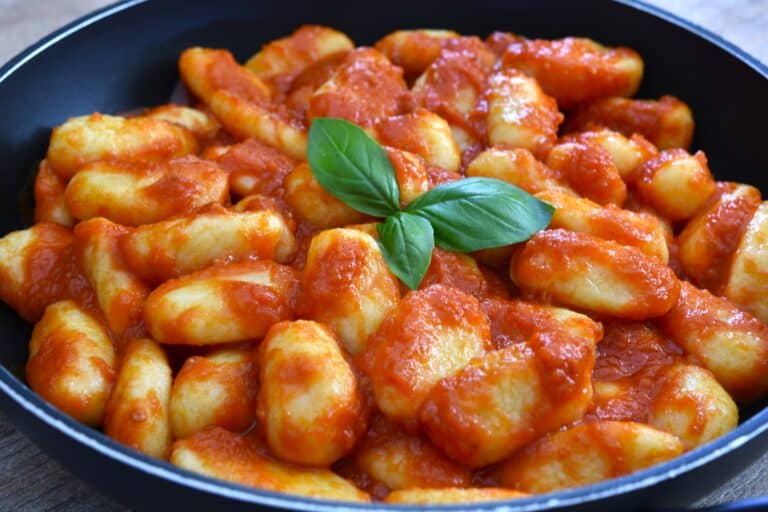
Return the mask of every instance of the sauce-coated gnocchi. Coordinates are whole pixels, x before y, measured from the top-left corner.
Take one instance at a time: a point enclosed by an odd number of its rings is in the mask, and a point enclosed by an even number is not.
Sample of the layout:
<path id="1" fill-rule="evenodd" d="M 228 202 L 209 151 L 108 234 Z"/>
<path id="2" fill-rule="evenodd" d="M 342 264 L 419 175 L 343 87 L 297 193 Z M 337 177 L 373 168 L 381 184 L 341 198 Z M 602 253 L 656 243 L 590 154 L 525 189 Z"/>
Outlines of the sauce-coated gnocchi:
<path id="1" fill-rule="evenodd" d="M 396 30 L 368 47 L 356 47 L 348 35 L 326 26 L 307 25 L 258 49 L 242 64 L 226 49 L 195 47 L 181 53 L 177 68 L 191 100 L 113 115 L 96 113 L 60 120 L 34 179 L 35 224 L 0 237 L 0 299 L 34 325 L 25 375 L 29 386 L 58 409 L 131 448 L 194 472 L 262 489 L 333 500 L 414 505 L 461 504 L 516 499 L 618 477 L 670 459 L 720 437 L 738 426 L 740 406 L 768 396 L 768 204 L 751 185 L 717 181 L 703 152 L 691 147 L 694 125 L 691 109 L 679 98 L 635 99 L 645 68 L 639 53 L 584 38 L 534 39 L 499 31 L 483 39 L 442 29 Z M 402 210 L 436 187 L 467 178 L 493 178 L 514 186 L 555 207 L 549 226 L 524 242 L 467 253 L 451 252 L 439 234 L 419 285 L 399 282 L 380 220 L 353 208 L 318 182 L 306 155 L 311 123 L 322 116 L 355 122 L 381 147 L 392 168 Z"/>
<path id="2" fill-rule="evenodd" d="M 248 349 L 224 348 L 203 356 L 192 356 L 187 358 L 173 380 L 170 397 L 170 422 L 174 438 L 182 439 L 211 426 L 218 426 L 233 432 L 243 432 L 248 430 L 254 422 L 256 414 L 256 398 L 258 390 L 258 365 L 254 354 Z"/>
<path id="3" fill-rule="evenodd" d="M 259 354 L 261 387 L 259 391 L 257 411 L 266 435 L 267 443 L 275 454 L 288 461 L 318 466 L 330 465 L 351 450 L 367 425 L 366 406 L 355 375 L 340 345 L 329 328 L 322 324 L 304 320 L 274 324 L 262 342 Z"/>

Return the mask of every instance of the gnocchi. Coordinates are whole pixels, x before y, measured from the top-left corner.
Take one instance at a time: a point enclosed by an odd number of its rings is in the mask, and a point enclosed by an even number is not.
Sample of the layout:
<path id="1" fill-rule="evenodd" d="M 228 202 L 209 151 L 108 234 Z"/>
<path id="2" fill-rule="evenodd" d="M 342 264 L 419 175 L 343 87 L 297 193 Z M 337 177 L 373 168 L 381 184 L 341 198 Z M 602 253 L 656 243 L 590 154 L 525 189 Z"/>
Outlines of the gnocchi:
<path id="1" fill-rule="evenodd" d="M 65 119 L 54 130 L 34 180 L 35 224 L 0 237 L 0 299 L 32 324 L 25 378 L 30 388 L 61 411 L 137 451 L 200 474 L 266 490 L 332 500 L 413 505 L 463 504 L 516 499 L 614 478 L 666 461 L 726 434 L 739 424 L 739 407 L 768 397 L 768 204 L 751 185 L 715 181 L 704 152 L 690 148 L 695 123 L 689 106 L 673 96 L 636 100 L 645 65 L 636 51 L 583 38 L 531 39 L 506 31 L 481 38 L 443 29 L 398 30 L 380 38 L 373 47 L 356 47 L 348 35 L 327 26 L 309 25 L 258 48 L 244 64 L 226 49 L 192 47 L 179 55 L 178 72 L 190 100 L 112 115 L 96 113 Z M 388 158 L 400 198 L 388 197 L 386 209 L 431 219 L 434 246 L 411 238 L 406 227 L 395 250 L 380 219 L 360 212 L 319 183 L 307 154 L 311 123 L 321 117 L 341 118 L 361 127 Z M 548 226 L 522 242 L 465 253 L 448 251 L 452 217 L 418 200 L 436 188 L 468 177 L 505 181 L 510 195 L 528 193 L 555 208 Z M 424 252 L 421 281 L 399 280 L 414 251 Z M 364 171 L 390 173 L 387 164 Z"/>
<path id="2" fill-rule="evenodd" d="M 83 167 L 69 182 L 65 191 L 66 208 L 76 219 L 85 220 L 97 217 L 104 217 L 114 222 L 130 226 L 135 226 L 159 221 L 211 203 L 223 203 L 228 194 L 227 174 L 212 163 L 191 156 L 151 165 L 105 161 L 96 162 Z"/>
<path id="3" fill-rule="evenodd" d="M 221 127 L 216 119 L 202 111 L 181 105 L 170 104 L 151 109 L 143 115 L 148 118 L 157 119 L 169 122 L 185 128 L 195 136 L 200 146 L 204 147 L 215 141 L 220 134 Z"/>
<path id="4" fill-rule="evenodd" d="M 130 268 L 147 281 L 155 283 L 203 269 L 218 261 L 232 261 L 248 259 L 266 259 L 283 263 L 288 261 L 296 250 L 296 242 L 291 229 L 280 214 L 271 210 L 253 210 L 241 212 L 232 212 L 219 206 L 207 211 L 150 224 L 145 224 L 126 234 L 121 240 L 121 249 Z"/>
<path id="5" fill-rule="evenodd" d="M 73 118 L 53 130 L 46 159 L 51 168 L 64 179 L 72 178 L 85 164 L 106 160 L 152 163 L 162 162 L 170 158 L 183 156 L 195 153 L 198 149 L 198 144 L 192 133 L 177 125 L 158 119 L 140 117 L 128 118 L 100 114 L 95 114 Z"/>
<path id="6" fill-rule="evenodd" d="M 423 30 L 402 30 L 396 31 L 377 41 L 375 45 L 376 49 L 385 54 L 392 63 L 401 67 L 408 76 L 418 76 L 439 56 L 444 44 L 447 40 L 460 37 L 458 33 L 448 30 L 421 29 Z"/>
<path id="7" fill-rule="evenodd" d="M 694 283 L 717 294 L 727 279 L 732 258 L 750 222 L 761 203 L 761 194 L 757 189 L 748 185 L 732 183 L 720 183 L 715 194 L 716 198 L 712 204 L 689 221 L 676 240 L 677 256 L 681 266 Z"/>
<path id="8" fill-rule="evenodd" d="M 402 75 L 402 69 L 393 65 L 384 55 L 373 49 L 359 48 L 349 52 L 343 60 L 332 77 L 315 91 L 310 100 L 307 115 L 309 121 L 317 117 L 330 117 L 341 118 L 366 128 L 373 128 L 381 119 L 402 113 L 402 103 L 408 93 Z"/>
<path id="9" fill-rule="evenodd" d="M 93 290 L 101 310 L 111 331 L 119 336 L 129 329 L 138 325 L 142 319 L 144 302 L 149 294 L 148 286 L 132 273 L 125 263 L 118 246 L 118 240 L 128 232 L 128 228 L 113 223 L 103 218 L 95 218 L 78 224 L 74 230 L 75 241 L 74 246 L 77 260 Z"/>
<path id="10" fill-rule="evenodd" d="M 579 197 L 569 193 L 555 190 L 541 192 L 535 196 L 552 205 L 556 208 L 550 224 L 550 228 L 560 228 L 589 234 L 625 245 L 636 247 L 647 255 L 655 257 L 663 263 L 668 263 L 669 253 L 665 230 L 659 221 L 654 217 L 646 214 L 633 212 L 619 208 L 612 204 L 602 206 L 584 197 Z"/>
<path id="11" fill-rule="evenodd" d="M 339 227 L 350 224 L 357 224 L 367 221 L 367 216 L 351 208 L 324 189 L 314 177 L 307 163 L 301 163 L 286 176 L 284 183 L 285 187 L 285 199 L 289 206 L 303 219 L 316 226 L 323 228 L 330 228 Z"/>
<path id="12" fill-rule="evenodd" d="M 367 475 L 390 490 L 395 491 L 409 488 L 413 486 L 435 488 L 468 487 L 471 483 L 471 471 L 446 457 L 427 440 L 418 435 L 410 435 L 383 415 L 377 415 L 372 420 L 367 434 L 355 451 L 353 459 L 357 467 Z"/>
<path id="13" fill-rule="evenodd" d="M 272 451 L 284 460 L 311 465 L 323 466 L 331 464 L 350 451 L 366 427 L 365 404 L 354 373 L 332 332 L 326 326 L 310 321 L 299 320 L 292 322 L 281 322 L 271 327 L 260 348 L 261 385 L 258 397 L 258 416 L 262 422 L 268 444 Z"/>
<path id="14" fill-rule="evenodd" d="M 201 474 L 272 491 L 285 492 L 311 497 L 360 502 L 369 502 L 369 496 L 349 482 L 327 469 L 321 468 L 306 468 L 288 464 L 268 458 L 252 439 L 235 434 L 215 426 L 174 443 L 170 462 L 180 467 Z"/>
<path id="15" fill-rule="evenodd" d="M 61 300 L 71 299 L 86 306 L 91 305 L 95 301 L 94 294 L 76 261 L 74 249 L 74 237 L 71 231 L 57 224 L 43 222 L 26 229 L 9 233 L 0 240 L 0 298 L 18 312 L 21 317 L 31 322 L 39 320 L 47 306 Z"/>
<path id="16" fill-rule="evenodd" d="M 441 168 L 451 172 L 459 172 L 461 163 L 461 154 L 450 127 L 447 121 L 441 117 L 425 109 L 418 109 L 411 113 L 384 118 L 376 126 L 376 135 L 378 140 L 384 144 L 416 154 L 423 158 L 427 164 Z"/>
<path id="17" fill-rule="evenodd" d="M 765 369 L 768 364 L 768 326 L 750 314 L 743 311 L 730 302 L 682 281 L 679 298 L 670 312 L 658 319 L 659 329 L 684 349 L 695 355 L 707 369 L 713 372 L 718 380 L 736 400 L 744 401 L 762 395 L 768 388 L 768 374 Z"/>
<path id="18" fill-rule="evenodd" d="M 179 72 L 182 79 L 192 92 L 206 103 L 210 103 L 216 91 L 224 90 L 250 101 L 261 103 L 267 101 L 272 95 L 272 91 L 268 85 L 255 74 L 237 63 L 231 53 L 226 50 L 220 50 L 198 47 L 185 50 L 179 58 Z"/>
<path id="19" fill-rule="evenodd" d="M 302 288 L 298 304 L 298 313 L 303 317 L 328 324 L 338 335 L 345 349 L 354 356 L 364 351 L 371 336 L 398 305 L 400 298 L 398 282 L 387 267 L 376 241 L 368 234 L 353 229 L 334 229 L 321 232 L 313 238 L 307 252 L 307 258 L 301 278 Z"/>
<path id="20" fill-rule="evenodd" d="M 106 407 L 104 429 L 105 433 L 116 440 L 148 455 L 164 459 L 169 457 L 172 439 L 169 417 L 169 404 L 171 388 L 171 370 L 163 349 L 154 341 L 144 338 L 132 340 L 122 355 L 122 361 L 115 385 Z"/>
<path id="21" fill-rule="evenodd" d="M 506 70 L 494 74 L 489 78 L 488 109 L 487 127 L 489 145 L 529 149 L 534 155 L 541 157 L 548 154 L 555 142 L 559 126 L 564 116 L 557 110 L 557 103 L 543 92 L 536 81 L 515 70 Z"/>
<path id="22" fill-rule="evenodd" d="M 601 146 L 592 141 L 580 142 L 575 141 L 558 143 L 548 154 L 546 164 L 567 184 L 579 194 L 601 205 L 612 204 L 621 207 L 627 196 L 627 186 L 618 171 L 611 154 Z"/>
<path id="23" fill-rule="evenodd" d="M 548 431 L 554 430 L 581 417 L 589 404 L 592 392 L 590 378 L 594 349 L 579 338 L 549 336 L 540 338 L 534 337 L 521 344 L 498 350 L 473 360 L 458 372 L 441 380 L 429 393 L 421 408 L 420 419 L 431 440 L 451 457 L 472 467 L 479 467 L 500 461 L 528 442 Z M 538 368 L 543 360 L 547 360 L 548 375 L 540 374 Z"/>
<path id="24" fill-rule="evenodd" d="M 679 295 L 680 285 L 672 270 L 654 258 L 644 255 L 639 249 L 585 234 L 558 229 L 538 233 L 512 258 L 510 272 L 512 279 L 521 287 L 532 292 L 546 293 L 564 304 L 598 313 L 621 318 L 642 319 L 661 316 L 673 308 Z"/>
<path id="25" fill-rule="evenodd" d="M 245 67 L 262 79 L 270 81 L 279 87 L 281 83 L 286 82 L 298 75 L 311 64 L 338 53 L 346 52 L 353 49 L 353 43 L 345 34 L 327 27 L 306 25 L 300 28 L 289 36 L 272 42 L 266 45 L 246 62 Z"/>
<path id="26" fill-rule="evenodd" d="M 250 349 L 223 348 L 204 356 L 192 356 L 186 359 L 174 378 L 170 392 L 169 414 L 171 430 L 175 439 L 184 439 L 211 426 L 217 426 L 233 432 L 243 432 L 252 426 L 256 417 L 256 398 L 258 391 L 258 367 L 256 358 Z"/>
<path id="27" fill-rule="evenodd" d="M 663 151 L 658 158 L 648 161 L 638 170 L 635 185 L 640 198 L 646 202 L 662 215 L 674 222 L 689 219 L 704 206 L 715 191 L 715 183 L 707 165 L 706 157 L 701 151 L 690 157 L 683 149 Z"/>
<path id="28" fill-rule="evenodd" d="M 628 137 L 638 133 L 662 150 L 675 148 L 688 149 L 693 138 L 694 122 L 690 108 L 676 97 L 667 95 L 657 100 L 641 100 L 615 97 L 603 98 L 578 106 L 575 112 L 570 116 L 565 125 L 566 131 L 577 131 L 602 127 L 617 131 Z"/>
<path id="29" fill-rule="evenodd" d="M 26 368 L 27 381 L 32 389 L 58 408 L 79 421 L 92 426 L 100 426 L 104 419 L 107 403 L 115 381 L 115 352 L 106 330 L 95 318 L 72 301 L 68 300 L 54 303 L 47 307 L 43 316 L 33 330 L 29 346 L 29 358 Z"/>
<path id="30" fill-rule="evenodd" d="M 597 421 L 579 425 L 543 438 L 505 462 L 500 469 L 500 478 L 503 486 L 531 493 L 541 493 L 583 485 L 618 476 L 668 460 L 682 453 L 684 444 L 673 435 L 643 424 L 628 422 L 605 422 Z"/>
<path id="31" fill-rule="evenodd" d="M 477 38 L 468 37 L 446 39 L 437 57 L 424 71 L 415 82 L 412 91 L 415 100 L 422 107 L 435 113 L 445 119 L 450 125 L 459 148 L 463 152 L 484 138 L 485 124 L 478 114 L 483 96 L 483 90 L 497 60 L 492 51 Z"/>
<path id="32" fill-rule="evenodd" d="M 215 266 L 168 281 L 151 292 L 145 301 L 144 318 L 147 330 L 160 343 L 201 345 L 243 341 L 264 336 L 271 325 L 277 321 L 292 319 L 297 285 L 297 277 L 293 269 L 268 261 L 261 261 Z"/>
<path id="33" fill-rule="evenodd" d="M 304 159 L 306 154 L 307 135 L 303 127 L 257 103 L 249 101 L 243 97 L 224 89 L 218 89 L 210 99 L 209 107 L 225 129 L 238 139 L 245 140 L 252 138 L 277 149 L 296 159 Z"/>
<path id="34" fill-rule="evenodd" d="M 763 293 L 768 282 L 768 264 L 765 259 L 768 248 L 768 202 L 762 202 L 754 213 L 734 254 L 730 270 L 723 293 L 730 300 L 751 312 L 764 322 L 768 321 L 768 308 Z"/>
<path id="35" fill-rule="evenodd" d="M 469 164 L 466 171 L 467 177 L 485 177 L 498 179 L 514 185 L 532 194 L 554 189 L 563 191 L 567 193 L 574 193 L 566 183 L 562 182 L 561 177 L 537 159 L 529 150 L 521 148 L 509 150 L 509 149 L 492 148 L 485 151 L 476 156 Z"/>
<path id="36" fill-rule="evenodd" d="M 607 48 L 590 39 L 570 37 L 558 40 L 516 40 L 507 45 L 502 57 L 503 66 L 520 70 L 533 77 L 539 82 L 546 93 L 554 97 L 562 108 L 570 108 L 580 103 L 607 97 L 624 97 L 634 95 L 638 88 L 643 74 L 643 61 L 634 50 L 627 48 Z"/>
<path id="37" fill-rule="evenodd" d="M 34 220 L 36 223 L 49 222 L 56 223 L 66 227 L 72 227 L 76 221 L 72 216 L 67 208 L 65 200 L 65 195 L 66 181 L 55 173 L 45 159 L 40 164 L 35 180 L 34 191 L 35 203 Z"/>
<path id="38" fill-rule="evenodd" d="M 242 197 L 254 194 L 274 194 L 282 188 L 285 177 L 296 165 L 296 161 L 286 154 L 255 139 L 248 139 L 243 142 L 229 146 L 211 148 L 204 153 L 204 157 L 214 162 L 229 173 L 229 186 L 232 193 Z"/>
<path id="39" fill-rule="evenodd" d="M 435 284 L 425 289 L 408 293 L 368 339 L 367 347 L 358 357 L 360 367 L 370 379 L 376 404 L 379 409 L 390 417 L 414 427 L 418 419 L 418 410 L 434 386 L 442 379 L 458 371 L 472 359 L 485 353 L 490 347 L 490 329 L 477 299 L 451 287 Z"/>

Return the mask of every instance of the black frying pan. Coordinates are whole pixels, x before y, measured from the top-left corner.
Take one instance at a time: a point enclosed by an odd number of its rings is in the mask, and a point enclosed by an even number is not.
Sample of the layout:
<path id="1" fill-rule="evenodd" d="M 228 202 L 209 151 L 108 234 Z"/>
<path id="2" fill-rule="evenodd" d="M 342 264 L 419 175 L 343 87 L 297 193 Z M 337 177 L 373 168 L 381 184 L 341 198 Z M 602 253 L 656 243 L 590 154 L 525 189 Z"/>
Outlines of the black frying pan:
<path id="1" fill-rule="evenodd" d="M 632 46 L 644 56 L 647 70 L 640 96 L 678 95 L 691 105 L 697 122 L 694 146 L 705 150 L 717 178 L 753 183 L 768 194 L 768 149 L 765 143 L 765 121 L 768 117 L 768 68 L 707 31 L 639 2 L 499 0 L 453 2 L 401 0 L 381 2 L 338 0 L 295 0 L 269 3 L 243 0 L 128 0 L 94 13 L 45 38 L 0 69 L 0 234 L 23 226 L 18 203 L 34 162 L 44 156 L 51 128 L 71 116 L 97 111 L 118 112 L 167 102 L 177 80 L 176 61 L 182 49 L 194 45 L 230 48 L 242 60 L 269 40 L 282 36 L 304 23 L 329 24 L 347 33 L 359 44 L 369 44 L 395 28 L 446 27 L 465 33 L 484 35 L 494 30 L 507 30 L 537 37 L 588 36 L 607 44 Z M 0 305 L 0 405 L 11 420 L 46 451 L 77 474 L 128 505 L 139 508 L 173 507 L 187 511 L 220 508 L 272 508 L 312 510 L 395 510 L 415 508 L 378 505 L 349 505 L 260 491 L 195 475 L 124 448 L 100 433 L 67 418 L 34 394 L 22 381 L 30 328 L 7 308 Z M 742 410 L 742 424 L 731 433 L 667 463 L 625 477 L 582 488 L 500 504 L 474 504 L 477 510 L 634 510 L 688 504 L 742 470 L 768 448 L 768 409 L 765 402 Z"/>

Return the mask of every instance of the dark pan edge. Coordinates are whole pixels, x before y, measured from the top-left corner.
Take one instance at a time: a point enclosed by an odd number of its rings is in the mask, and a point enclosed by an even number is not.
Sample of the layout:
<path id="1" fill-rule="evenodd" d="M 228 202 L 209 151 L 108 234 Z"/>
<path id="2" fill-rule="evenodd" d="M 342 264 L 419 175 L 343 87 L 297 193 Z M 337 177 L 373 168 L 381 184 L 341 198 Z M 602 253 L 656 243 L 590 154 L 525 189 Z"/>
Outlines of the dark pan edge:
<path id="1" fill-rule="evenodd" d="M 0 68 L 0 84 L 9 76 L 28 61 L 71 34 L 96 22 L 139 4 L 145 3 L 150 0 L 119 0 L 100 9 L 91 12 L 75 20 L 55 31 L 45 36 L 29 46 L 20 53 L 13 57 Z"/>
<path id="2" fill-rule="evenodd" d="M 247 503 L 297 510 L 325 511 L 392 510 L 424 510 L 418 506 L 376 505 L 320 500 L 256 489 L 203 476 L 178 468 L 166 462 L 151 458 L 120 445 L 103 434 L 73 420 L 45 402 L 0 364 L 0 389 L 15 405 L 41 422 L 100 454 L 141 472 L 191 488 Z M 619 478 L 580 488 L 506 502 L 464 505 L 442 505 L 429 507 L 441 510 L 497 510 L 525 512 L 563 507 L 586 503 L 646 488 L 696 469 L 742 446 L 751 440 L 768 432 L 768 406 L 729 433 L 708 444 L 665 463 Z M 121 0 L 81 17 L 34 43 L 0 68 L 0 84 L 15 71 L 44 51 L 70 35 L 101 20 L 150 0 Z M 768 67 L 740 48 L 708 30 L 658 7 L 636 0 L 612 0 L 654 16 L 694 34 L 723 50 L 749 66 L 764 78 L 768 79 Z"/>
<path id="3" fill-rule="evenodd" d="M 691 32 L 724 50 L 734 57 L 748 65 L 765 78 L 768 79 L 768 63 L 764 63 L 740 47 L 696 23 L 685 19 L 673 13 L 655 5 L 650 4 L 642 0 L 611 0 L 615 2 L 626 5 L 647 13 Z"/>

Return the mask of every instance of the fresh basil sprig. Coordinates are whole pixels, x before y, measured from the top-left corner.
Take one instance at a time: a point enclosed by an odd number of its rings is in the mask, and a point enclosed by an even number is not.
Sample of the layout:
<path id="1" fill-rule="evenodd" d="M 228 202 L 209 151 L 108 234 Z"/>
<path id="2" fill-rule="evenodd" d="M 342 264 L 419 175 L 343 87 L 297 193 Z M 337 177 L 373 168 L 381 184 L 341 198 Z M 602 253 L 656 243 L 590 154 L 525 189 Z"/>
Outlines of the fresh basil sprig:
<path id="1" fill-rule="evenodd" d="M 378 217 L 386 217 L 399 211 L 399 189 L 394 170 L 385 150 L 356 125 L 340 119 L 326 118 L 317 118 L 313 122 L 309 130 L 307 156 L 313 175 L 326 190 L 352 208 L 363 213 Z"/>
<path id="2" fill-rule="evenodd" d="M 385 260 L 393 273 L 405 283 L 410 289 L 417 289 L 429 266 L 434 246 L 434 233 L 430 222 L 425 218 L 406 212 L 399 212 L 387 218 L 378 228 L 379 232 L 379 243 Z"/>
<path id="3" fill-rule="evenodd" d="M 526 240 L 549 224 L 555 208 L 539 200 L 517 187 L 496 179 L 476 177 L 450 182 L 430 190 L 420 196 L 406 208 L 406 212 L 425 218 L 433 227 L 437 244 L 448 251 L 467 252 L 513 244 Z"/>
<path id="4" fill-rule="evenodd" d="M 517 243 L 528 239 L 535 233 L 548 227 L 555 208 L 506 182 L 489 178 L 467 178 L 441 185 L 421 195 L 402 212 L 399 207 L 399 190 L 394 169 L 384 149 L 360 128 L 344 120 L 329 118 L 316 118 L 310 128 L 308 142 L 308 159 L 313 175 L 326 190 L 355 210 L 386 219 L 379 227 L 379 244 L 386 262 L 393 273 L 412 289 L 417 288 L 428 268 L 435 243 L 444 249 L 456 252 L 467 252 Z"/>

